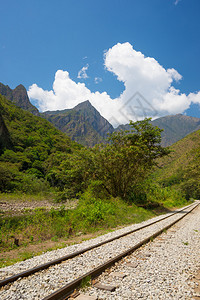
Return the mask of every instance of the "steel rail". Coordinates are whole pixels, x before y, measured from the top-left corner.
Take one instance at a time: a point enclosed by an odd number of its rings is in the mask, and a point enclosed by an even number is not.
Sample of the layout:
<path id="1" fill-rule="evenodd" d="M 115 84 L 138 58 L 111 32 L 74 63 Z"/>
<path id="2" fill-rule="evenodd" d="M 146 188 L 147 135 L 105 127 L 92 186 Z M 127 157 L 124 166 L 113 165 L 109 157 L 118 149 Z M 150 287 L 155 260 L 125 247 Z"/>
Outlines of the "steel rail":
<path id="1" fill-rule="evenodd" d="M 157 223 L 183 211 L 193 205 L 195 204 L 193 203 L 183 208 L 177 211 L 177 210 L 164 217 L 161 219 L 154 221 L 150 223 L 134 229 L 127 232 L 101 242 L 83 249 L 72 253 L 67 255 L 51 261 L 35 267 L 6 278 L 2 280 L 0 280 L 0 287 L 4 286 L 9 283 L 11 283 L 17 280 L 17 279 L 27 277 L 39 271 L 45 270 L 51 266 L 55 265 L 79 255 L 108 243 L 125 236 L 131 234 L 135 232 L 143 229 Z"/>
<path id="2" fill-rule="evenodd" d="M 194 210 L 200 203 L 197 203 L 194 207 L 179 218 L 163 228 L 143 240 L 132 247 L 113 258 L 104 263 L 96 268 L 88 272 L 69 283 L 63 287 L 54 292 L 48 296 L 42 299 L 45 300 L 64 300 L 72 294 L 74 290 L 80 288 L 81 284 L 82 283 L 84 279 L 89 278 L 93 279 L 100 275 L 101 273 L 123 258 L 124 257 L 131 254 L 132 253 L 137 249 L 159 235 L 164 231 L 168 229 Z"/>

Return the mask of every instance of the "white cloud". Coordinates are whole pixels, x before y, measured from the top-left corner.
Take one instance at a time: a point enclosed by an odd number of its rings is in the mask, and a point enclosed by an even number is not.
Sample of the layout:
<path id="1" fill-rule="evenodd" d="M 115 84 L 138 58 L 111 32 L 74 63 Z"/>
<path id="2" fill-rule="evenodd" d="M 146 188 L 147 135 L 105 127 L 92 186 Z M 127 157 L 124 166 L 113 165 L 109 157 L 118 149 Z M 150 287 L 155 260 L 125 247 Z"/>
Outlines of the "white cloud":
<path id="1" fill-rule="evenodd" d="M 89 90 L 84 83 L 77 83 L 70 78 L 68 72 L 60 70 L 56 72 L 52 91 L 45 91 L 34 83 L 29 89 L 28 93 L 30 98 L 38 101 L 40 111 L 72 108 L 79 103 L 89 99 L 91 104 L 108 120 L 115 126 L 119 124 L 127 123 L 131 120 L 137 120 L 149 116 L 157 117 L 169 114 L 183 113 L 189 107 L 191 103 L 200 103 L 200 92 L 194 93 L 187 95 L 181 92 L 173 87 L 173 81 L 177 82 L 181 80 L 182 76 L 173 68 L 167 70 L 163 67 L 153 58 L 144 56 L 141 52 L 134 50 L 130 43 L 118 43 L 104 53 L 104 60 L 105 68 L 116 76 L 118 80 L 124 83 L 125 89 L 118 98 L 113 99 L 105 92 L 101 93 L 97 91 L 94 93 Z"/>
<path id="2" fill-rule="evenodd" d="M 177 0 L 173 3 L 176 5 L 182 0 Z"/>
<path id="3" fill-rule="evenodd" d="M 101 82 L 102 82 L 102 78 L 98 77 L 95 77 L 94 82 L 97 84 Z"/>
<path id="4" fill-rule="evenodd" d="M 82 67 L 82 68 L 78 73 L 78 74 L 77 78 L 81 79 L 85 79 L 89 77 L 88 76 L 86 72 L 88 69 L 89 65 L 87 63 L 86 66 Z"/>

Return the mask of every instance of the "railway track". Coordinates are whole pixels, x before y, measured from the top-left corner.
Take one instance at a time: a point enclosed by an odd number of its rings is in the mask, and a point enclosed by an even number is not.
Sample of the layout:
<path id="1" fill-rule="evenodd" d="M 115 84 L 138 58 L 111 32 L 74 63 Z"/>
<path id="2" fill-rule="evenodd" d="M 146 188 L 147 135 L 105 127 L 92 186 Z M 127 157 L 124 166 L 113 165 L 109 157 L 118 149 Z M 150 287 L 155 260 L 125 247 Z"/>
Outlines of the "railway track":
<path id="1" fill-rule="evenodd" d="M 38 299 L 44 298 L 46 300 L 66 299 L 73 291 L 75 289 L 79 287 L 85 278 L 94 278 L 104 271 L 107 268 L 111 266 L 122 258 L 128 255 L 173 225 L 198 206 L 200 203 L 194 203 L 180 210 L 172 212 L 157 220 L 124 233 L 99 243 L 67 255 L 47 263 L 25 271 L 4 279 L 0 281 L 1 290 L 0 295 L 4 288 L 7 290 L 14 285 L 14 291 L 16 286 L 19 290 L 23 285 L 27 286 L 26 279 L 29 283 L 32 279 L 31 274 L 34 280 L 39 281 L 42 286 L 45 282 L 45 287 L 40 290 Z M 27 299 L 26 293 L 24 298 L 22 294 L 20 299 L 22 299 Z M 48 289 L 48 285 L 46 281 L 50 282 L 51 288 Z M 87 265 L 90 261 L 90 265 L 88 268 Z M 111 254 L 109 254 L 110 249 L 112 249 Z M 50 295 L 49 291 L 54 291 Z M 55 280 L 58 275 L 59 279 Z M 58 291 L 56 287 L 60 287 Z M 31 298 L 28 299 L 34 299 L 36 297 Z M 36 289 L 38 289 L 38 283 Z M 68 283 L 64 285 L 67 281 Z"/>

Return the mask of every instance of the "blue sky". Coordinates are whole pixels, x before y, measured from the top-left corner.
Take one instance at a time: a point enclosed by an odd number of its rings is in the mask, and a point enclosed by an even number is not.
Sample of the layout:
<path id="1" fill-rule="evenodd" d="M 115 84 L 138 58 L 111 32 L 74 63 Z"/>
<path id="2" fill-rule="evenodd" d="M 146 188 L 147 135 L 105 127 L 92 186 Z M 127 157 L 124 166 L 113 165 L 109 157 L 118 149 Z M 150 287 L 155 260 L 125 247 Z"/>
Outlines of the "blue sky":
<path id="1" fill-rule="evenodd" d="M 200 62 L 199 58 L 200 48 L 200 24 L 199 20 L 200 6 L 200 0 L 111 0 L 107 1 L 85 0 L 41 0 L 10 0 L 4 1 L 0 0 L 1 17 L 0 22 L 0 82 L 14 88 L 19 84 L 23 84 L 30 93 L 31 101 L 36 104 L 41 110 L 69 108 L 91 96 L 91 103 L 108 119 L 117 118 L 120 124 L 126 121 L 116 114 L 134 93 L 138 92 L 144 96 L 148 103 L 158 111 L 158 116 L 187 111 L 187 114 L 200 117 L 200 93 Z M 149 81 L 142 77 L 143 70 L 147 70 L 151 73 L 156 67 L 159 74 Z M 155 99 L 151 88 L 147 88 L 151 81 L 156 90 L 156 85 L 161 85 L 163 90 L 159 95 L 159 99 Z M 120 103 L 114 108 L 109 101 L 114 99 Z M 148 57 L 155 60 L 148 65 Z M 168 72 L 169 69 L 175 69 L 177 73 Z M 165 103 L 161 103 L 161 97 L 165 99 Z M 124 63 L 131 56 L 132 60 Z M 130 71 L 128 63 L 133 66 Z M 58 70 L 57 79 L 55 81 L 55 75 Z M 175 108 L 173 101 L 178 103 Z M 128 118 L 133 117 L 129 112 Z M 51 87 L 54 82 L 56 88 Z M 171 92 L 172 87 L 177 90 Z M 163 81 L 158 81 L 159 76 Z M 142 117 L 137 111 L 137 116 Z M 164 70 L 159 70 L 160 66 Z"/>

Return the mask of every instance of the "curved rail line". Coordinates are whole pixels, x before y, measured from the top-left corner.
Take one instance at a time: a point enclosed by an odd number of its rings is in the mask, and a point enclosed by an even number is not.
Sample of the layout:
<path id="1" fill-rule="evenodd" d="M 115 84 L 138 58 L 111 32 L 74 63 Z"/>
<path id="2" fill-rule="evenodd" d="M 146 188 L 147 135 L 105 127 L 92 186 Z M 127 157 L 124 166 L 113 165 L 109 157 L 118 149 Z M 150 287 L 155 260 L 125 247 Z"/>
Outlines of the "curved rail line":
<path id="1" fill-rule="evenodd" d="M 0 281 L 0 287 L 2 287 L 9 283 L 11 283 L 15 281 L 20 278 L 27 277 L 37 272 L 42 270 L 47 269 L 51 266 L 55 265 L 67 260 L 84 253 L 88 251 L 101 246 L 105 244 L 113 241 L 120 238 L 128 235 L 145 228 L 162 221 L 174 215 L 179 213 L 192 206 L 195 206 L 194 207 L 191 211 L 196 207 L 196 206 L 200 204 L 194 205 L 194 203 L 190 205 L 181 209 L 182 210 L 175 211 L 164 217 L 160 219 L 147 224 L 135 229 L 131 230 L 127 232 L 101 242 L 83 249 L 51 261 L 46 263 L 27 270 L 14 275 L 10 277 L 4 279 Z M 148 241 L 139 244 L 132 248 L 127 251 L 126 250 L 122 256 L 122 254 L 117 256 L 116 260 L 113 263 L 113 259 L 108 262 L 110 262 L 108 266 L 107 267 L 107 263 L 103 265 L 103 269 L 100 271 L 99 267 L 98 269 L 94 274 L 100 273 L 106 268 L 123 257 L 123 256 L 127 255 L 132 252 L 143 244 L 147 242 L 150 240 L 148 238 Z M 85 277 L 85 275 L 80 277 L 80 282 L 86 277 L 89 276 L 94 276 L 92 275 L 87 273 Z M 73 289 L 70 285 L 70 291 L 77 287 L 77 281 L 79 278 L 77 278 L 75 285 L 76 285 Z M 45 299 L 63 299 L 67 296 L 64 296 L 64 298 L 57 298 L 57 295 L 56 298 L 50 298 L 46 297 Z M 186 214 L 179 218 L 178 221 L 183 218 Z M 171 226 L 174 224 L 170 225 Z"/>
<path id="2" fill-rule="evenodd" d="M 155 233 L 138 243 L 134 246 L 123 252 L 115 257 L 111 259 L 99 266 L 79 277 L 73 281 L 64 286 L 43 299 L 44 300 L 63 300 L 68 299 L 68 298 L 74 291 L 76 289 L 80 288 L 81 284 L 82 283 L 84 279 L 89 278 L 93 279 L 100 275 L 105 270 L 113 265 L 124 257 L 131 254 L 132 253 L 137 249 L 159 235 L 164 231 L 168 229 L 182 219 L 196 208 L 200 203 L 195 204 L 197 205 L 192 204 L 177 212 L 176 213 L 180 212 L 189 207 L 193 205 L 195 205 L 189 211 L 184 214 L 179 218 Z M 146 225 L 142 228 L 147 227 Z M 169 215 L 172 216 L 173 214 Z M 165 219 L 164 217 L 162 220 Z M 151 226 L 153 223 L 152 221 Z"/>

